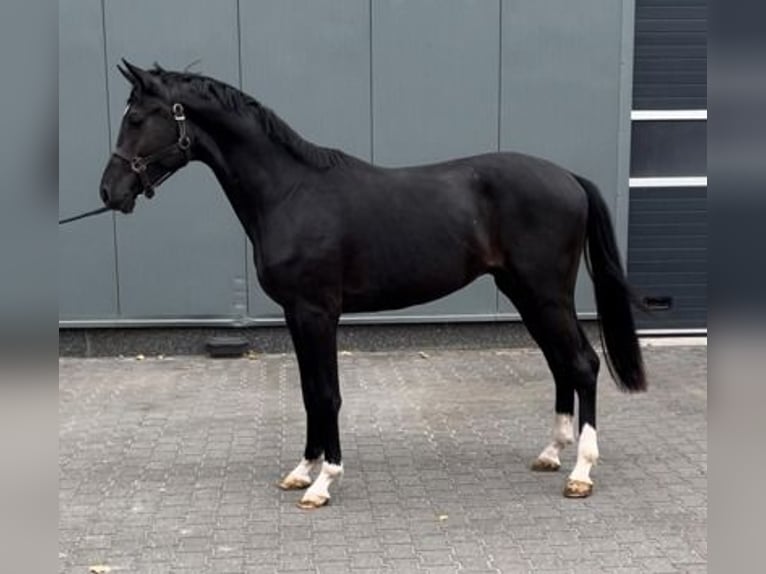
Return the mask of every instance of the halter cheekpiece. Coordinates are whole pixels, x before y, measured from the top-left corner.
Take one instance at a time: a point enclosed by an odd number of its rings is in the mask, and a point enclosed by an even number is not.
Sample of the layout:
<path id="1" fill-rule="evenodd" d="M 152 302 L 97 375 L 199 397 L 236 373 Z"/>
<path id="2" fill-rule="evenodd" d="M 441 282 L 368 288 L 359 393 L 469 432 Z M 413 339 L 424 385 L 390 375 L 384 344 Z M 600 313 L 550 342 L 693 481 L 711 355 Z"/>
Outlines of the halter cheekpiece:
<path id="1" fill-rule="evenodd" d="M 114 156 L 128 163 L 131 169 L 139 178 L 142 188 L 141 192 L 148 198 L 154 197 L 155 189 L 172 174 L 170 170 L 153 181 L 148 176 L 147 169 L 151 164 L 180 150 L 183 161 L 179 168 L 184 166 L 190 159 L 191 140 L 187 133 L 186 118 L 182 104 L 174 102 L 171 109 L 178 128 L 178 139 L 173 143 L 148 156 L 135 155 L 131 157 L 118 148 L 113 152 Z"/>

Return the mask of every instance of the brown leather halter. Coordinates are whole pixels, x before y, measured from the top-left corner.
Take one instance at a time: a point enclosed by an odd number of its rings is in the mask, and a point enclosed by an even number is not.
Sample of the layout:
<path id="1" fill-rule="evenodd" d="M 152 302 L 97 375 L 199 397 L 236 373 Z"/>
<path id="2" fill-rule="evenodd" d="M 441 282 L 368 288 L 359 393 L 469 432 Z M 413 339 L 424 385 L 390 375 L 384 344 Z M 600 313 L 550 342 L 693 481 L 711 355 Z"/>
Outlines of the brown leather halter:
<path id="1" fill-rule="evenodd" d="M 152 164 L 180 150 L 184 162 L 178 167 L 183 167 L 190 159 L 190 152 L 191 140 L 187 133 L 186 124 L 186 119 L 183 106 L 179 103 L 173 103 L 172 108 L 173 117 L 177 124 L 179 133 L 177 141 L 148 156 L 142 156 L 138 155 L 130 156 L 118 148 L 113 152 L 114 156 L 128 163 L 131 169 L 139 178 L 142 188 L 141 192 L 148 198 L 154 197 L 155 188 L 167 179 L 175 170 L 166 172 L 152 182 L 147 173 L 147 168 Z"/>

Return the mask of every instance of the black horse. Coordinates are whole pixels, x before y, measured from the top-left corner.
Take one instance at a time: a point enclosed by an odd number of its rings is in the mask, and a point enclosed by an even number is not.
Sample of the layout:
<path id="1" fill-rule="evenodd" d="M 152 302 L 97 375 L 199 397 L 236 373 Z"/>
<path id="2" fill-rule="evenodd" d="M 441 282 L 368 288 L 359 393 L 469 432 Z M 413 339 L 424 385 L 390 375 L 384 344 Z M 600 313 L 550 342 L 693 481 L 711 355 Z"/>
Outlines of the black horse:
<path id="1" fill-rule="evenodd" d="M 632 300 L 617 249 L 607 206 L 593 183 L 547 161 L 516 153 L 493 153 L 425 166 L 391 169 L 374 166 L 337 150 L 319 147 L 303 139 L 271 111 L 237 89 L 209 77 L 160 69 L 143 70 L 125 61 L 121 72 L 133 86 L 114 152 L 103 174 L 100 191 L 106 206 L 130 214 L 140 193 L 151 197 L 157 184 L 192 160 L 202 161 L 213 170 L 253 245 L 258 278 L 265 292 L 282 306 L 296 352 L 307 419 L 307 438 L 303 461 L 280 482 L 284 489 L 309 487 L 299 505 L 312 509 L 328 502 L 330 485 L 342 472 L 338 417 L 341 401 L 338 378 L 336 332 L 341 313 L 403 308 L 436 299 L 462 288 L 483 274 L 492 274 L 499 289 L 516 305 L 529 331 L 543 351 L 556 383 L 554 437 L 532 466 L 534 470 L 558 470 L 560 449 L 574 441 L 572 420 L 576 392 L 579 402 L 578 460 L 563 492 L 570 497 L 588 496 L 593 489 L 589 473 L 598 456 L 596 437 L 596 388 L 599 360 L 575 317 L 574 288 L 581 254 L 587 244 L 586 261 L 593 279 L 606 356 L 617 384 L 625 391 L 645 390 L 646 381 L 631 310 Z M 320 473 L 312 482 L 312 470 Z"/>

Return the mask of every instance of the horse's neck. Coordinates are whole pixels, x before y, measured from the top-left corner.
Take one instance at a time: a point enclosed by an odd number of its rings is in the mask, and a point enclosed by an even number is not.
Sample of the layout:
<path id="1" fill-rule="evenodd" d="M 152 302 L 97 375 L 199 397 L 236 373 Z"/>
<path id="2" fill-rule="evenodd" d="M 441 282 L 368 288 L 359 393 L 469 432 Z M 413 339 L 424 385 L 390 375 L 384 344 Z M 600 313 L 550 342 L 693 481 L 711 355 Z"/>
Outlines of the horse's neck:
<path id="1" fill-rule="evenodd" d="M 305 169 L 289 152 L 271 140 L 258 128 L 240 119 L 219 114 L 199 119 L 197 136 L 198 158 L 209 166 L 216 176 L 248 234 L 261 218 L 278 202 Z"/>

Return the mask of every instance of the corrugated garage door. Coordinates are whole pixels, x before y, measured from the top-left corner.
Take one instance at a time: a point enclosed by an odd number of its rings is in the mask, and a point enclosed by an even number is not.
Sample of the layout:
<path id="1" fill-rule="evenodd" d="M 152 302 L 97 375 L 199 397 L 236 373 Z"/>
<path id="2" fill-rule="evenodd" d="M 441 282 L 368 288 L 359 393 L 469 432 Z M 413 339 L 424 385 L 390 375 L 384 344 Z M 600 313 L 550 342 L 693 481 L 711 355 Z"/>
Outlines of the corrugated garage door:
<path id="1" fill-rule="evenodd" d="M 628 262 L 628 273 L 632 283 L 653 311 L 650 315 L 638 315 L 638 326 L 645 329 L 695 329 L 707 327 L 707 189 L 706 166 L 707 81 L 706 68 L 707 0 L 637 0 L 634 75 Z"/>
<path id="2" fill-rule="evenodd" d="M 707 73 L 707 0 L 636 0 L 636 23 L 634 71 L 634 109 L 656 109 L 660 110 L 677 109 L 707 109 Z"/>
<path id="3" fill-rule="evenodd" d="M 706 326 L 707 310 L 707 209 L 706 187 L 673 188 L 636 188 L 631 191 L 629 224 L 630 236 L 628 256 L 631 282 L 639 294 L 653 310 L 651 314 L 636 317 L 640 328 L 698 328 Z"/>

